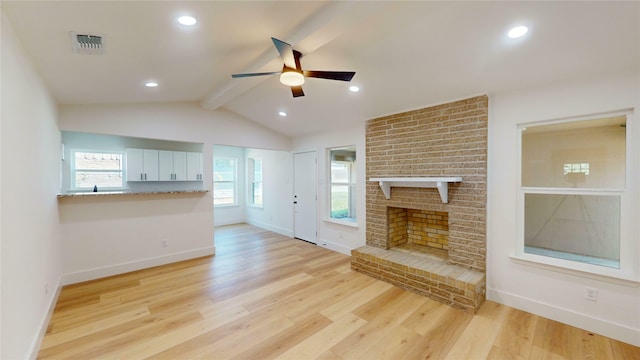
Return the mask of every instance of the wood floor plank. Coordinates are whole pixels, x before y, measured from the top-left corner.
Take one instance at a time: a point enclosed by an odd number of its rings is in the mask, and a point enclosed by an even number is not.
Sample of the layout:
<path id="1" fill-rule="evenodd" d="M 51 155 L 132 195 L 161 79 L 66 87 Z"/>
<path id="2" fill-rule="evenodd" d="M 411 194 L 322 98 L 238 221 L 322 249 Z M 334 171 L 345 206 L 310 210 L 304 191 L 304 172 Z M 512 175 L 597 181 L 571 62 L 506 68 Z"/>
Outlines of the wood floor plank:
<path id="1" fill-rule="evenodd" d="M 302 319 L 293 326 L 288 328 L 283 331 L 273 332 L 273 336 L 260 342 L 251 342 L 249 348 L 230 358 L 238 360 L 267 360 L 275 358 L 299 343 L 303 340 L 323 329 L 333 322 L 321 314 L 316 313 L 312 313 L 306 318 Z"/>
<path id="2" fill-rule="evenodd" d="M 152 315 L 109 328 L 102 331 L 86 335 L 46 349 L 41 349 L 37 358 L 46 359 L 87 359 L 108 358 L 109 352 L 114 350 L 125 349 L 131 344 L 143 338 L 150 338 L 161 334 L 170 329 L 200 322 L 203 318 L 198 311 L 186 312 L 168 315 L 162 314 Z"/>
<path id="3" fill-rule="evenodd" d="M 58 332 L 51 334 L 44 339 L 41 348 L 46 349 L 77 338 L 83 336 L 96 333 L 115 326 L 137 319 L 148 316 L 151 313 L 147 307 L 139 307 L 128 311 L 120 311 L 119 313 L 105 319 L 93 321 L 82 325 L 71 328 L 69 330 Z"/>
<path id="4" fill-rule="evenodd" d="M 280 314 L 268 314 L 266 313 L 253 315 L 248 313 L 246 315 L 232 322 L 227 323 L 225 327 L 221 327 L 204 333 L 199 334 L 186 341 L 180 342 L 164 351 L 148 357 L 150 359 L 210 359 L 214 353 L 216 358 L 221 359 L 227 359 L 242 352 L 245 348 L 243 344 L 254 341 L 259 342 L 269 337 L 271 333 L 274 329 L 286 329 L 295 325 L 289 320 Z"/>
<path id="5" fill-rule="evenodd" d="M 401 325 L 390 328 L 384 341 L 379 341 L 368 349 L 361 357 L 364 359 L 387 359 L 392 360 L 401 359 L 410 349 L 412 344 L 418 341 L 421 335 Z"/>
<path id="6" fill-rule="evenodd" d="M 391 284 L 380 281 L 375 281 L 365 288 L 360 290 L 341 300 L 332 304 L 322 310 L 319 312 L 334 321 L 358 308 L 372 299 L 379 296 L 393 287 Z M 362 277 L 370 278 L 363 275 L 359 275 Z"/>
<path id="7" fill-rule="evenodd" d="M 216 228 L 216 255 L 166 265 L 64 287 L 61 292 L 38 355 L 38 359 L 261 359 L 446 359 L 640 359 L 640 348 L 489 301 L 474 316 L 351 270 L 348 256 L 245 224 Z"/>
<path id="8" fill-rule="evenodd" d="M 362 358 L 368 351 L 379 343 L 388 341 L 387 337 L 391 331 L 413 313 L 419 307 L 427 301 L 425 297 L 404 291 L 376 309 L 375 315 L 367 319 L 367 323 L 354 333 L 344 339 L 330 350 L 335 354 L 344 358 Z M 358 310 L 353 313 L 358 314 Z"/>
<path id="9" fill-rule="evenodd" d="M 428 325 L 419 328 L 425 333 L 418 333 L 422 336 L 408 343 L 408 351 L 400 359 L 444 359 L 454 347 L 463 332 L 474 316 L 461 311 L 438 303 L 438 305 L 442 305 L 443 312 L 435 321 L 427 320 Z M 467 344 L 462 344 L 459 346 L 464 346 Z"/>
<path id="10" fill-rule="evenodd" d="M 308 359 L 312 359 L 330 350 L 333 346 L 346 337 L 347 337 L 364 325 L 366 321 L 359 317 L 351 314 L 347 314 L 342 318 L 302 341 L 275 359 L 288 359 L 293 360 Z"/>
<path id="11" fill-rule="evenodd" d="M 533 346 L 533 342 L 537 321 L 537 317 L 531 314 L 515 309 L 510 309 L 505 319 L 505 323 L 497 337 L 488 356 L 489 359 L 503 359 L 507 358 L 516 359 L 529 359 Z"/>
<path id="12" fill-rule="evenodd" d="M 486 358 L 490 352 L 499 332 L 504 324 L 504 319 L 509 310 L 506 306 L 492 302 L 487 302 L 470 321 L 451 351 L 447 354 L 446 359 L 466 359 L 474 356 L 480 358 Z"/>

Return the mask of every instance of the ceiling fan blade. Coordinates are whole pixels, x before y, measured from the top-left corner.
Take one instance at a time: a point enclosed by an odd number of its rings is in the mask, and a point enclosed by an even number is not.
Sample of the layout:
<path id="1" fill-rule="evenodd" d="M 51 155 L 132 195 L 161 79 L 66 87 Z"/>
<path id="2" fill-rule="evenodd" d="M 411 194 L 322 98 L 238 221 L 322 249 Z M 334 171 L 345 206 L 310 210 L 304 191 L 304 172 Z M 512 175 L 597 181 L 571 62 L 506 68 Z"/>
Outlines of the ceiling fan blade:
<path id="1" fill-rule="evenodd" d="M 239 78 L 246 77 L 259 76 L 272 75 L 282 73 L 278 71 L 279 72 L 271 72 L 253 73 L 249 73 L 235 74 L 231 74 L 232 78 Z"/>
<path id="2" fill-rule="evenodd" d="M 333 71 L 320 71 L 306 70 L 302 72 L 305 77 L 309 77 L 327 79 L 334 80 L 347 81 L 351 81 L 355 74 L 355 72 Z"/>
<path id="3" fill-rule="evenodd" d="M 291 87 L 292 93 L 294 98 L 304 96 L 304 94 L 303 90 L 301 86 L 293 86 Z"/>
<path id="4" fill-rule="evenodd" d="M 296 62 L 293 49 L 291 45 L 287 43 L 272 37 L 273 42 L 284 62 L 285 66 L 291 68 L 296 69 Z"/>

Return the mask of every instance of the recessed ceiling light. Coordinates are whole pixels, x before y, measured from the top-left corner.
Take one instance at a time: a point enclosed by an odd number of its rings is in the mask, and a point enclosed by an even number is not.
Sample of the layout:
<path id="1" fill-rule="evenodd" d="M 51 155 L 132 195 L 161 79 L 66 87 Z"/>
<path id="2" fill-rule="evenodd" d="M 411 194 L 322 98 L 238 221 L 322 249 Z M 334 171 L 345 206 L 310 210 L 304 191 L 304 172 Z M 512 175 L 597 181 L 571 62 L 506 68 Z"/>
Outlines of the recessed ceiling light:
<path id="1" fill-rule="evenodd" d="M 183 25 L 190 26 L 194 25 L 198 22 L 197 21 L 194 17 L 190 16 L 182 16 L 178 18 L 178 22 Z"/>
<path id="2" fill-rule="evenodd" d="M 281 111 L 277 114 L 280 115 L 282 117 L 286 117 L 287 115 L 287 113 L 283 111 Z"/>
<path id="3" fill-rule="evenodd" d="M 349 87 L 349 91 L 356 93 L 354 92 L 359 92 L 360 90 L 361 89 L 357 86 L 353 85 Z"/>
<path id="4" fill-rule="evenodd" d="M 528 28 L 525 26 L 518 26 L 509 30 L 508 34 L 507 34 L 509 38 L 518 38 L 523 36 L 528 32 Z"/>
<path id="5" fill-rule="evenodd" d="M 157 82 L 149 81 L 150 82 L 146 82 L 145 85 L 147 87 L 157 87 L 159 84 Z"/>

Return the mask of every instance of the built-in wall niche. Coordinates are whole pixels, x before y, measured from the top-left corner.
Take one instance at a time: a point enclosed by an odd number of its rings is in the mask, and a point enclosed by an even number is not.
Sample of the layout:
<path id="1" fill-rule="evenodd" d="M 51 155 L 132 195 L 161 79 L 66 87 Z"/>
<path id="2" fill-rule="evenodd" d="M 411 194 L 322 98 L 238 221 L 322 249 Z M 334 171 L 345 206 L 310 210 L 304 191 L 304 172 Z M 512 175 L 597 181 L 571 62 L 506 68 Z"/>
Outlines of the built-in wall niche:
<path id="1" fill-rule="evenodd" d="M 196 191 L 203 190 L 202 167 L 193 176 L 183 177 L 173 170 L 175 159 L 189 156 L 191 161 L 202 161 L 202 143 L 176 141 L 78 132 L 63 131 L 61 135 L 62 142 L 61 151 L 61 194 L 91 192 L 97 187 L 98 192 L 121 191 L 135 193 L 177 191 Z M 130 149 L 142 149 L 159 154 L 163 154 L 163 160 L 167 159 L 167 154 L 171 154 L 172 163 L 167 176 L 159 174 L 150 181 L 133 181 L 127 174 L 128 161 L 127 156 Z M 159 155 L 154 165 L 157 172 L 168 167 L 166 163 L 161 164 Z"/>

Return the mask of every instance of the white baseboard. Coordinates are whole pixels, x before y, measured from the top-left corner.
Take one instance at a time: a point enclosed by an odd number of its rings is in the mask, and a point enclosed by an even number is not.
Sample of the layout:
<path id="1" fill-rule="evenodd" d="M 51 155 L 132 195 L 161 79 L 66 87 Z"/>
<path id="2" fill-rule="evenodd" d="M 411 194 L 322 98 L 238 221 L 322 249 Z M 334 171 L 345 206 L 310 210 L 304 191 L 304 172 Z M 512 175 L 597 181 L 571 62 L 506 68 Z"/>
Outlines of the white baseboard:
<path id="1" fill-rule="evenodd" d="M 351 252 L 352 248 L 345 246 L 341 244 L 337 243 L 324 239 L 319 239 L 317 245 L 328 249 L 334 251 L 350 256 L 351 256 Z"/>
<path id="2" fill-rule="evenodd" d="M 214 220 L 214 227 L 219 226 L 231 225 L 245 223 L 245 220 L 243 219 L 238 219 L 234 220 L 228 220 L 218 221 Z"/>
<path id="3" fill-rule="evenodd" d="M 38 354 L 46 333 L 47 328 L 52 315 L 58 300 L 62 286 L 62 278 L 60 277 L 57 282 L 55 286 L 55 291 L 49 299 L 48 310 L 43 316 L 40 322 L 39 327 L 40 330 L 37 336 L 31 345 L 31 347 L 29 359 L 37 359 Z"/>
<path id="4" fill-rule="evenodd" d="M 64 274 L 62 277 L 62 285 L 67 285 L 124 273 L 166 264 L 204 256 L 215 255 L 215 247 L 206 247 L 157 257 L 142 259 L 130 262 L 118 264 L 71 273 Z"/>
<path id="5" fill-rule="evenodd" d="M 636 346 L 640 346 L 640 329 L 631 328 L 624 325 L 613 323 L 609 321 L 593 317 L 567 309 L 558 307 L 551 304 L 545 303 L 522 297 L 518 295 L 493 289 L 487 289 L 487 299 L 493 301 L 540 316 L 592 332 L 624 342 Z"/>
<path id="6" fill-rule="evenodd" d="M 289 237 L 293 237 L 293 231 L 290 229 L 283 228 L 271 225 L 271 224 L 266 223 L 247 219 L 245 222 L 251 225 L 258 227 Z"/>

